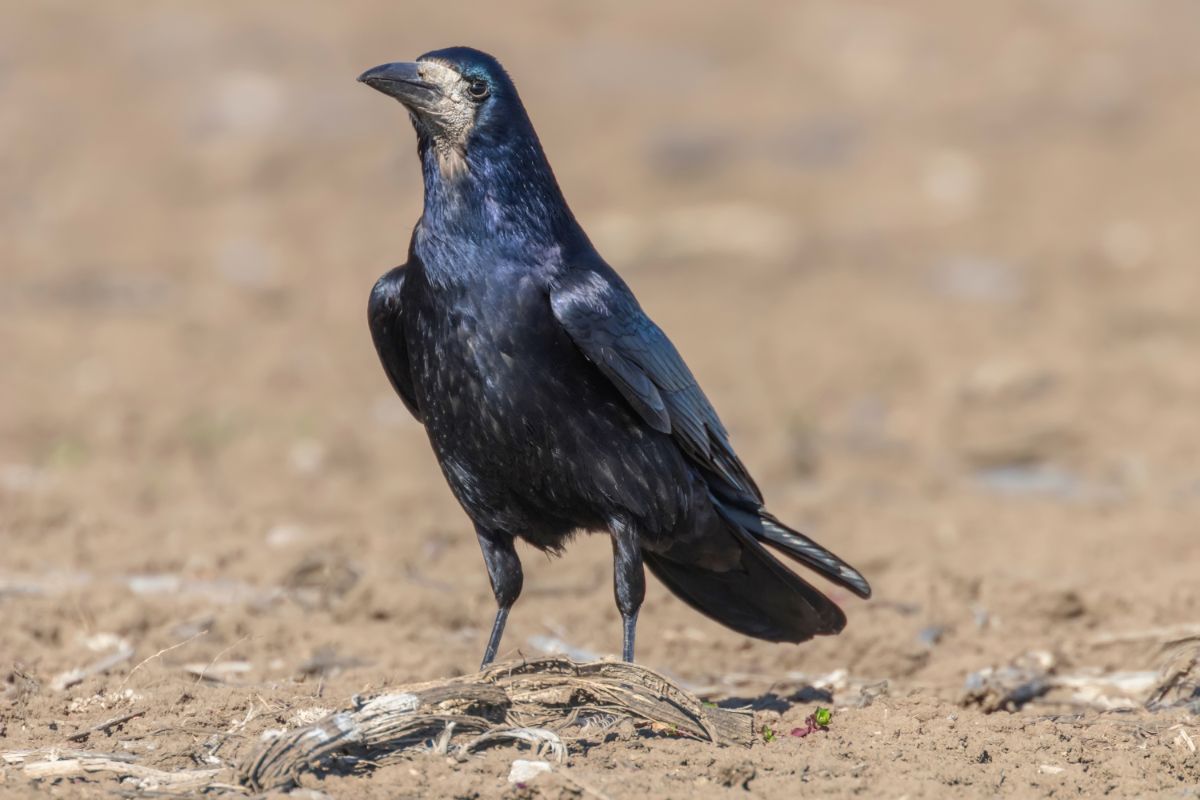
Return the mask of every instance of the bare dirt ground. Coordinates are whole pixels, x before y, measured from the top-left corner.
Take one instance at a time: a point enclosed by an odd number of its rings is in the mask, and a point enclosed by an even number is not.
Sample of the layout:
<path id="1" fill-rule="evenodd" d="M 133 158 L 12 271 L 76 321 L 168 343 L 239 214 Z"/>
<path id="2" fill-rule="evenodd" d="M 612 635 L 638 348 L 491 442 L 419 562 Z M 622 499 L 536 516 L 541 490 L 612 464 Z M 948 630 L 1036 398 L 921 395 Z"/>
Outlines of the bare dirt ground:
<path id="1" fill-rule="evenodd" d="M 363 693 L 474 670 L 493 608 L 475 537 L 444 485 L 423 435 L 384 382 L 365 329 L 366 293 L 377 276 L 401 260 L 421 203 L 413 136 L 401 109 L 353 81 L 362 68 L 454 43 L 495 51 L 515 76 L 575 213 L 690 361 L 778 515 L 812 533 L 867 573 L 877 592 L 867 603 L 838 592 L 851 621 L 841 637 L 781 647 L 730 635 L 653 585 L 642 616 L 638 659 L 716 700 L 754 704 L 758 723 L 780 734 L 743 750 L 627 731 L 572 752 L 567 763 L 521 787 L 506 781 L 517 748 L 496 748 L 461 764 L 413 753 L 369 771 L 305 780 L 307 797 L 628 797 L 821 796 L 1196 797 L 1200 780 L 1200 690 L 1182 680 L 1153 712 L 1142 705 L 1200 632 L 1200 269 L 1200 46 L 1200 7 L 1191 1 L 847 2 L 604 5 L 521 1 L 472 9 L 377 3 L 11 3 L 0 31 L 0 748 L 0 794 L 93 798 L 138 790 L 136 779 L 107 774 L 37 779 L 23 765 L 70 749 L 116 754 L 163 771 L 231 766 L 268 730 L 298 725 Z M 554 563 L 526 549 L 526 590 L 511 619 L 503 657 L 612 653 L 620 646 L 607 542 L 592 535 Z M 964 699 L 982 669 L 1023 663 L 1050 693 L 1029 703 Z M 820 704 L 835 709 L 828 733 L 788 736 Z"/>

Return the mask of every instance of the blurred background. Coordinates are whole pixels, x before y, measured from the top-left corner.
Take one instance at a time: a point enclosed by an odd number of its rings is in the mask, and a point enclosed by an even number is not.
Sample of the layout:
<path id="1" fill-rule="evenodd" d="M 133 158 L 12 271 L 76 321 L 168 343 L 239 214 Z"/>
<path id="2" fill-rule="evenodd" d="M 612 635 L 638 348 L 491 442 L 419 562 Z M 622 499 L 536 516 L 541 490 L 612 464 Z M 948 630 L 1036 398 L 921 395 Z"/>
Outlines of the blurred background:
<path id="1" fill-rule="evenodd" d="M 473 670 L 484 642 L 493 602 L 470 526 L 445 487 L 422 430 L 392 393 L 376 361 L 364 319 L 368 291 L 378 276 L 402 260 L 422 203 L 414 134 L 401 107 L 354 81 L 364 68 L 458 43 L 494 52 L 513 74 L 569 201 L 601 252 L 623 274 L 696 371 L 776 512 L 862 568 L 878 590 L 872 602 L 843 599 L 851 622 L 843 636 L 800 647 L 771 646 L 725 633 L 653 585 L 642 623 L 639 659 L 703 685 L 725 674 L 839 670 L 939 692 L 957 691 L 967 670 L 1051 644 L 1079 663 L 1139 665 L 1138 647 L 1088 650 L 1092 634 L 1195 621 L 1200 605 L 1195 573 L 1200 513 L 1200 167 L 1200 6 L 1190 0 L 1031 0 L 1004 4 L 828 2 L 518 4 L 47 2 L 7 4 L 0 53 L 0 673 L 16 664 L 43 684 L 121 641 L 142 657 L 187 642 L 133 679 L 143 692 L 173 692 L 179 663 L 247 663 L 239 679 L 290 686 L 322 679 L 331 693 Z M 620 641 L 607 542 L 587 536 L 556 563 L 526 549 L 526 592 L 510 620 L 506 656 L 556 648 L 612 654 Z M 100 674 L 78 689 L 93 693 L 117 680 Z"/>

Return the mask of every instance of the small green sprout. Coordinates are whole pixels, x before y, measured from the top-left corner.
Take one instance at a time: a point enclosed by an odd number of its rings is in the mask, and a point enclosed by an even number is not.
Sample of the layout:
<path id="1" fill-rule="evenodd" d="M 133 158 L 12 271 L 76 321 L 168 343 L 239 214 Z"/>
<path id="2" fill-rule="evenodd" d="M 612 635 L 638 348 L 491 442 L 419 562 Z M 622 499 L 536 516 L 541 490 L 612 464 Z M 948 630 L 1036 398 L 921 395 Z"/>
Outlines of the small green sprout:
<path id="1" fill-rule="evenodd" d="M 814 713 L 809 715 L 805 720 L 805 727 L 793 729 L 790 733 L 791 736 L 802 738 L 811 734 L 819 730 L 823 731 L 827 730 L 832 718 L 832 713 L 829 709 L 818 706 Z"/>
<path id="2" fill-rule="evenodd" d="M 764 742 L 769 743 L 767 744 L 774 742 L 776 738 L 776 733 L 767 725 L 765 723 L 762 727 L 762 735 Z"/>

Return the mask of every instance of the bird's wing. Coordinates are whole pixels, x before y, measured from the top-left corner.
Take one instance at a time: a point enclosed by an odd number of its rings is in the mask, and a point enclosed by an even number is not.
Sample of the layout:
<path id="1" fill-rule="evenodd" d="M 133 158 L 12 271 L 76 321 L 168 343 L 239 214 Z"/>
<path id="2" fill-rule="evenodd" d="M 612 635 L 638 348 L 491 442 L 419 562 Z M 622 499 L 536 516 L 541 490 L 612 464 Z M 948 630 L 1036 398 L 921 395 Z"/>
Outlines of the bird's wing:
<path id="1" fill-rule="evenodd" d="M 391 270 L 378 280 L 371 292 L 368 310 L 368 321 L 374 344 L 385 372 L 390 382 L 406 406 L 418 421 L 424 421 L 415 396 L 404 330 L 404 311 L 401 299 L 401 290 L 404 283 L 406 266 L 400 266 Z"/>
<path id="2" fill-rule="evenodd" d="M 744 499 L 762 502 L 761 493 L 730 445 L 726 429 L 673 344 L 640 307 L 629 288 L 609 266 L 593 256 L 586 265 L 575 265 L 552 287 L 550 299 L 554 315 L 586 357 L 596 365 L 652 429 L 671 434 L 689 458 Z"/>

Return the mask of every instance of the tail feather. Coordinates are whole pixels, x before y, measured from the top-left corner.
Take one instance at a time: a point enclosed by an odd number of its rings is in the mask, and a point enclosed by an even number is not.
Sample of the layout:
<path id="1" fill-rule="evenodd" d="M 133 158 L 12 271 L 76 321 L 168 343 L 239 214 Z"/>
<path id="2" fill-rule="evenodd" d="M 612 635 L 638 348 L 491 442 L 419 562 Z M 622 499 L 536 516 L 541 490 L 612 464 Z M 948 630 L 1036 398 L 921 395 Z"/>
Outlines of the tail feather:
<path id="1" fill-rule="evenodd" d="M 796 561 L 813 569 L 825 577 L 864 599 L 871 596 L 871 586 L 859 572 L 833 553 L 802 534 L 789 528 L 764 509 L 751 510 L 714 500 L 716 506 L 726 518 L 758 539 L 765 542 Z"/>
<path id="2" fill-rule="evenodd" d="M 871 590 L 863 576 L 835 555 L 796 531 L 789 529 L 747 497 L 723 497 L 710 489 L 708 504 L 698 504 L 688 525 L 689 533 L 676 539 L 666 550 L 643 549 L 644 563 L 673 593 L 697 611 L 740 633 L 769 641 L 802 643 L 817 635 L 839 634 L 847 620 L 841 608 L 769 552 L 765 543 L 860 596 L 869 597 Z"/>
<path id="3" fill-rule="evenodd" d="M 727 571 L 712 570 L 693 564 L 680 563 L 660 554 L 643 551 L 645 564 L 673 593 L 697 611 L 742 634 L 774 642 L 804 642 L 816 635 L 836 634 L 844 628 L 847 618 L 838 606 L 805 581 L 787 569 L 750 536 L 743 535 L 741 564 Z"/>

